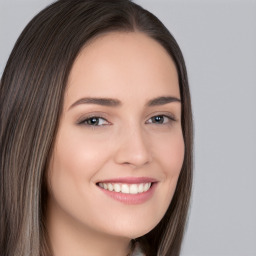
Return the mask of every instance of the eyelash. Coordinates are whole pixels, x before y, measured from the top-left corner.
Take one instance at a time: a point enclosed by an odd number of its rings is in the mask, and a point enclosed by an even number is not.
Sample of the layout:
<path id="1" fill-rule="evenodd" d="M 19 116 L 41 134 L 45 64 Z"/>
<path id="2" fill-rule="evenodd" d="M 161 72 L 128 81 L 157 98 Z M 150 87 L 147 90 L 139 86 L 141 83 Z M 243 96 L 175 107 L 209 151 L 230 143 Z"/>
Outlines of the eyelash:
<path id="1" fill-rule="evenodd" d="M 78 122 L 79 125 L 84 125 L 93 128 L 99 128 L 103 126 L 110 125 L 112 124 L 106 120 L 107 119 L 103 117 L 98 115 L 92 115 L 94 116 L 87 117 L 81 121 Z M 164 125 L 169 125 L 173 122 L 177 121 L 174 116 L 170 115 L 157 115 L 153 116 L 146 121 L 147 124 Z M 153 120 L 151 119 L 156 118 L 159 117 L 166 119 L 165 118 L 169 119 L 166 121 L 165 119 L 163 123 L 155 123 L 152 121 L 153 122 L 148 122 L 148 120 Z M 100 119 L 105 120 L 102 122 L 106 122 L 108 124 L 98 124 Z M 93 120 L 94 118 L 96 122 L 96 124 L 89 124 L 89 122 Z"/>
<path id="2" fill-rule="evenodd" d="M 96 115 L 88 117 L 87 117 L 81 121 L 78 122 L 79 125 L 91 126 L 92 128 L 99 127 L 107 125 L 111 125 L 111 123 L 107 121 L 104 117 Z M 97 119 L 97 120 L 101 119 L 105 121 L 103 122 L 107 122 L 107 124 L 98 125 L 90 124 L 87 122 L 92 121 L 92 119 Z"/>

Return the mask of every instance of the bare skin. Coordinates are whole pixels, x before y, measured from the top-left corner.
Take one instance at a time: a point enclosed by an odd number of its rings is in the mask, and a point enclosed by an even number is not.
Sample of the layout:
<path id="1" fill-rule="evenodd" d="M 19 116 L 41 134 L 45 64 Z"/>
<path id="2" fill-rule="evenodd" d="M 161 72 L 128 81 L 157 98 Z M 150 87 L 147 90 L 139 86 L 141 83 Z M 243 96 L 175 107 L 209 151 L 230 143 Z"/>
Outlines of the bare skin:
<path id="1" fill-rule="evenodd" d="M 131 239 L 144 235 L 155 227 L 164 215 L 172 199 L 183 162 L 184 154 L 184 144 L 181 126 L 181 106 L 177 72 L 174 63 L 163 47 L 158 43 L 144 34 L 137 32 L 124 33 L 120 32 L 113 32 L 99 37 L 83 49 L 74 64 L 70 74 L 64 101 L 64 106 L 51 160 L 48 172 L 48 183 L 50 198 L 48 204 L 48 229 L 55 256 L 115 256 L 126 255 L 129 251 Z M 112 198 L 99 186 L 100 182 L 108 180 L 127 177 L 132 178 L 148 178 L 154 180 L 149 189 L 155 189 L 146 200 L 135 203 L 122 202 Z"/>

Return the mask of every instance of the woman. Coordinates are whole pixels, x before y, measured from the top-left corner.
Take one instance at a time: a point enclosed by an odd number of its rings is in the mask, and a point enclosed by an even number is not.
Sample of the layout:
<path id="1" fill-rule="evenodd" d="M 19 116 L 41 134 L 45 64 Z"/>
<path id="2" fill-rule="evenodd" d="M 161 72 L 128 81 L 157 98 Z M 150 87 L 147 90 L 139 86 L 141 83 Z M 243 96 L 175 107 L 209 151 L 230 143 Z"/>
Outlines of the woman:
<path id="1" fill-rule="evenodd" d="M 19 38 L 9 58 L 1 80 L 0 94 L 1 114 L 1 171 L 0 175 L 1 221 L 0 247 L 1 255 L 44 255 L 98 255 L 179 255 L 188 211 L 192 179 L 192 119 L 190 98 L 186 70 L 182 54 L 174 38 L 157 18 L 139 6 L 127 0 L 60 0 L 45 9 L 30 22 Z"/>

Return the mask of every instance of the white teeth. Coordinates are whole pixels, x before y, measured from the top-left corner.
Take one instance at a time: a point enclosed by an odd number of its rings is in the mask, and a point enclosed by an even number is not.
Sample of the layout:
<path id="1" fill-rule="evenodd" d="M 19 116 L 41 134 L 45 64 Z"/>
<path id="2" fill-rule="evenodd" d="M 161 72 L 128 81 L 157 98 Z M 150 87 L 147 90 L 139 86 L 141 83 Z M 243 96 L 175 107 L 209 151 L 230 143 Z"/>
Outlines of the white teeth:
<path id="1" fill-rule="evenodd" d="M 150 185 L 151 184 L 147 183 L 145 184 L 144 185 L 144 191 L 147 191 L 149 189 Z"/>
<path id="2" fill-rule="evenodd" d="M 126 184 L 122 184 L 121 189 L 122 194 L 123 193 L 127 193 L 128 195 L 129 191 L 129 186 Z"/>
<path id="3" fill-rule="evenodd" d="M 130 194 L 137 194 L 138 192 L 138 186 L 136 184 L 132 184 L 130 187 Z"/>
<path id="4" fill-rule="evenodd" d="M 144 185 L 143 184 L 139 184 L 138 191 L 140 193 L 144 191 Z"/>
<path id="5" fill-rule="evenodd" d="M 109 191 L 113 191 L 113 189 L 114 189 L 112 184 L 110 183 L 107 184 L 108 188 Z"/>
<path id="6" fill-rule="evenodd" d="M 135 194 L 142 193 L 148 191 L 151 186 L 151 183 L 130 184 L 109 183 L 99 183 L 98 185 L 102 188 L 103 188 L 110 191 L 119 192 L 127 194 Z"/>
<path id="7" fill-rule="evenodd" d="M 114 186 L 114 191 L 116 192 L 120 192 L 121 190 L 121 186 L 119 184 L 115 183 Z"/>

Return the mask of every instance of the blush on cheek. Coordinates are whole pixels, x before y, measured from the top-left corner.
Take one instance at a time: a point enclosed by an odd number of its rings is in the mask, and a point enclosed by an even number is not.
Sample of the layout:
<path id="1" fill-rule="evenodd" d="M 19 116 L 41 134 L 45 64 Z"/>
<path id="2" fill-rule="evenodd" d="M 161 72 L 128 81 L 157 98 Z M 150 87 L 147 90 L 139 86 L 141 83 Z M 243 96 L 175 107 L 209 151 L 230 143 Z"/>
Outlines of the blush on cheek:
<path id="1" fill-rule="evenodd" d="M 81 169 L 85 170 L 86 166 L 87 165 L 93 162 L 95 163 L 95 159 L 97 159 L 99 152 L 99 148 L 88 140 L 83 139 L 75 134 L 70 134 L 69 130 L 65 130 L 67 131 L 62 131 L 62 140 L 57 141 L 56 148 L 59 150 L 55 154 L 57 157 L 58 163 L 70 171 L 78 171 Z"/>
<path id="2" fill-rule="evenodd" d="M 170 144 L 172 145 L 168 147 L 168 145 L 163 151 L 163 159 L 164 157 L 163 163 L 165 163 L 165 168 L 163 169 L 167 170 L 167 175 L 179 175 L 180 172 L 183 164 L 184 158 L 184 144 L 183 140 L 181 140 L 176 143 Z"/>

